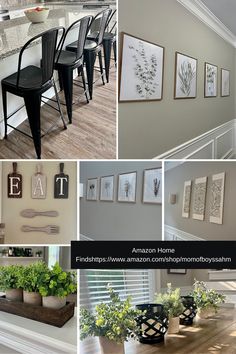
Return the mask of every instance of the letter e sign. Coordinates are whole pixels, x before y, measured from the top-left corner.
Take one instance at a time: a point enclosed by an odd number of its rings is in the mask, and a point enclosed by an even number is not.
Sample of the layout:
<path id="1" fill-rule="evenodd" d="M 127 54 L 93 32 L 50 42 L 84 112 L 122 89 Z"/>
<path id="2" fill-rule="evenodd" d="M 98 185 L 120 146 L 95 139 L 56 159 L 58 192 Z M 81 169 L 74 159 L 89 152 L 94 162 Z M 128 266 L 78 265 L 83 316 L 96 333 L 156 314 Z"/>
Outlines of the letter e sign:
<path id="1" fill-rule="evenodd" d="M 18 173 L 17 172 L 17 163 L 15 162 L 13 162 L 13 172 L 8 174 L 8 198 L 22 198 L 22 175 Z"/>
<path id="2" fill-rule="evenodd" d="M 64 163 L 60 163 L 60 173 L 55 175 L 54 180 L 54 198 L 59 199 L 66 199 L 68 198 L 69 190 L 69 176 L 63 173 L 64 167 Z"/>

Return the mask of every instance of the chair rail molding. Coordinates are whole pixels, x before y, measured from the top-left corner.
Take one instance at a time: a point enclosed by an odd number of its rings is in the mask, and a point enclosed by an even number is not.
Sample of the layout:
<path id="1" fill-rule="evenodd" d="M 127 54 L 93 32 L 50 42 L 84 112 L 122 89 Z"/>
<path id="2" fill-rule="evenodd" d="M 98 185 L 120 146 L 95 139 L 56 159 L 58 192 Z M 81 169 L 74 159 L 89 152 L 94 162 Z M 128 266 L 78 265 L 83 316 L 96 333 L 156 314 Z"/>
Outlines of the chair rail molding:
<path id="1" fill-rule="evenodd" d="M 199 0 L 177 0 L 180 4 L 184 6 L 187 10 L 193 14 L 205 24 L 222 38 L 236 48 L 236 36 L 217 18 L 208 8 L 208 7 Z"/>
<path id="2" fill-rule="evenodd" d="M 228 159 L 232 157 L 235 153 L 236 149 L 236 119 L 234 119 L 206 132 L 201 135 L 190 140 L 158 156 L 154 157 L 154 159 L 198 159 Z"/>
<path id="3" fill-rule="evenodd" d="M 165 224 L 164 235 L 164 241 L 204 241 L 204 239 L 186 232 L 182 230 L 180 230 L 172 226 L 168 225 Z"/>

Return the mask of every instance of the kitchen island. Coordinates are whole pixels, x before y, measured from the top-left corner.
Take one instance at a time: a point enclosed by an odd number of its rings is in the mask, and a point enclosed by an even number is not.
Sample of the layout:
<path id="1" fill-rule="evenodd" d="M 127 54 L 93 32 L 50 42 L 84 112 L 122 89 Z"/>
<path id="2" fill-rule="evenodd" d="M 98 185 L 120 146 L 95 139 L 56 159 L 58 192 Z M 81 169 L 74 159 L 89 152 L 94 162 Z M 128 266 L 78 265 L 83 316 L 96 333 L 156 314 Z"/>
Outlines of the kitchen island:
<path id="1" fill-rule="evenodd" d="M 19 53 L 24 44 L 33 37 L 42 32 L 51 28 L 61 26 L 68 28 L 72 23 L 78 19 L 88 15 L 92 15 L 94 16 L 101 11 L 103 6 L 108 7 L 115 2 L 103 2 L 100 6 L 100 2 L 86 3 L 73 2 L 73 6 L 70 2 L 49 2 L 47 3 L 38 3 L 30 5 L 15 7 L 9 7 L 10 20 L 0 22 L 0 80 L 17 71 L 17 66 Z M 24 14 L 24 10 L 33 7 L 41 6 L 43 5 L 49 7 L 50 11 L 48 18 L 44 23 L 34 24 L 30 23 Z M 40 47 L 38 44 L 27 49 L 23 58 L 22 67 L 26 66 L 30 63 L 35 65 L 39 65 L 40 51 Z M 23 106 L 23 101 L 21 98 L 8 94 L 8 114 L 10 114 Z M 12 126 L 17 126 L 23 122 L 26 118 L 26 112 L 24 108 L 16 113 L 9 121 Z M 0 139 L 4 138 L 4 124 L 2 106 L 2 95 L 0 90 Z M 48 97 L 52 97 L 54 93 L 51 89 L 47 94 Z M 74 41 L 76 38 L 72 35 L 69 41 Z M 90 6 L 93 4 L 98 6 Z M 87 3 L 90 7 L 87 8 Z M 7 131 L 10 133 L 11 129 Z"/>

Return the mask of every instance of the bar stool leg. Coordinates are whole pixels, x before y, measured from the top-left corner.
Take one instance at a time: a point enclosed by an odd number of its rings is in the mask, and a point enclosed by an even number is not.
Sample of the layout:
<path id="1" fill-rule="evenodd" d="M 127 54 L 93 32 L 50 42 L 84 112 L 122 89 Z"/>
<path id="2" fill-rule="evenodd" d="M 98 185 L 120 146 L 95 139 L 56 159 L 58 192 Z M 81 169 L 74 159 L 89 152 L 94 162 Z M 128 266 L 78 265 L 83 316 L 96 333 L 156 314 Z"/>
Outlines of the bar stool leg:
<path id="1" fill-rule="evenodd" d="M 110 64 L 111 54 L 112 42 L 109 38 L 108 40 L 103 40 L 104 57 L 105 66 L 106 78 L 108 84 L 109 82 L 109 74 Z"/>
<path id="2" fill-rule="evenodd" d="M 60 101 L 57 90 L 55 83 L 54 79 L 53 81 L 52 79 L 54 89 L 55 95 L 57 102 L 58 107 L 60 115 L 61 118 L 64 126 L 64 129 L 67 129 L 66 123 L 65 122 L 63 113 L 61 107 Z"/>
<path id="3" fill-rule="evenodd" d="M 100 69 L 102 80 L 103 85 L 105 85 L 104 76 L 103 69 L 102 56 L 102 52 L 100 51 L 99 50 L 98 54 Z"/>
<path id="4" fill-rule="evenodd" d="M 80 70 L 81 70 L 81 74 L 83 86 L 86 99 L 87 103 L 89 103 L 89 99 L 88 97 L 86 83 L 85 78 L 83 65 Z"/>
<path id="5" fill-rule="evenodd" d="M 86 66 L 86 70 L 88 85 L 90 98 L 92 101 L 93 89 L 94 69 L 94 67 L 96 58 L 96 54 L 95 51 L 85 51 L 84 56 L 84 58 Z"/>
<path id="6" fill-rule="evenodd" d="M 117 53 L 116 40 L 113 42 L 113 49 L 114 55 L 115 67 L 117 64 Z"/>
<path id="7" fill-rule="evenodd" d="M 7 138 L 7 93 L 4 87 L 2 85 L 2 99 L 3 105 L 4 121 L 5 130 L 5 134 L 4 136 L 6 140 Z"/>
<path id="8" fill-rule="evenodd" d="M 70 68 L 65 68 L 65 67 L 59 70 L 61 75 L 64 92 L 65 100 L 66 102 L 67 112 L 70 125 L 72 122 L 72 109 L 73 91 L 73 70 Z"/>
<path id="9" fill-rule="evenodd" d="M 41 95 L 37 94 L 29 94 L 25 96 L 24 95 L 24 100 L 28 117 L 29 122 L 32 135 L 35 148 L 37 157 L 39 159 L 41 159 L 41 132 L 40 115 L 41 99 Z"/>

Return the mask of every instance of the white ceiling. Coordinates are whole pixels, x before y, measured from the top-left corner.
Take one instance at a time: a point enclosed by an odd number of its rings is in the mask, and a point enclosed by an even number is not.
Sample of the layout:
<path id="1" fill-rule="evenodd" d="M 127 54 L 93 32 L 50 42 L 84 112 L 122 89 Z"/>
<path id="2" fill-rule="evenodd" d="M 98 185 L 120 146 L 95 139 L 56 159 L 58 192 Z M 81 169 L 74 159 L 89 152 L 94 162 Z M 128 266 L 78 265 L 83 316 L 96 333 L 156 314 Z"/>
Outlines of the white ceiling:
<path id="1" fill-rule="evenodd" d="M 236 37 L 236 0 L 201 0 L 202 3 L 208 7 L 208 9 L 223 23 Z"/>

